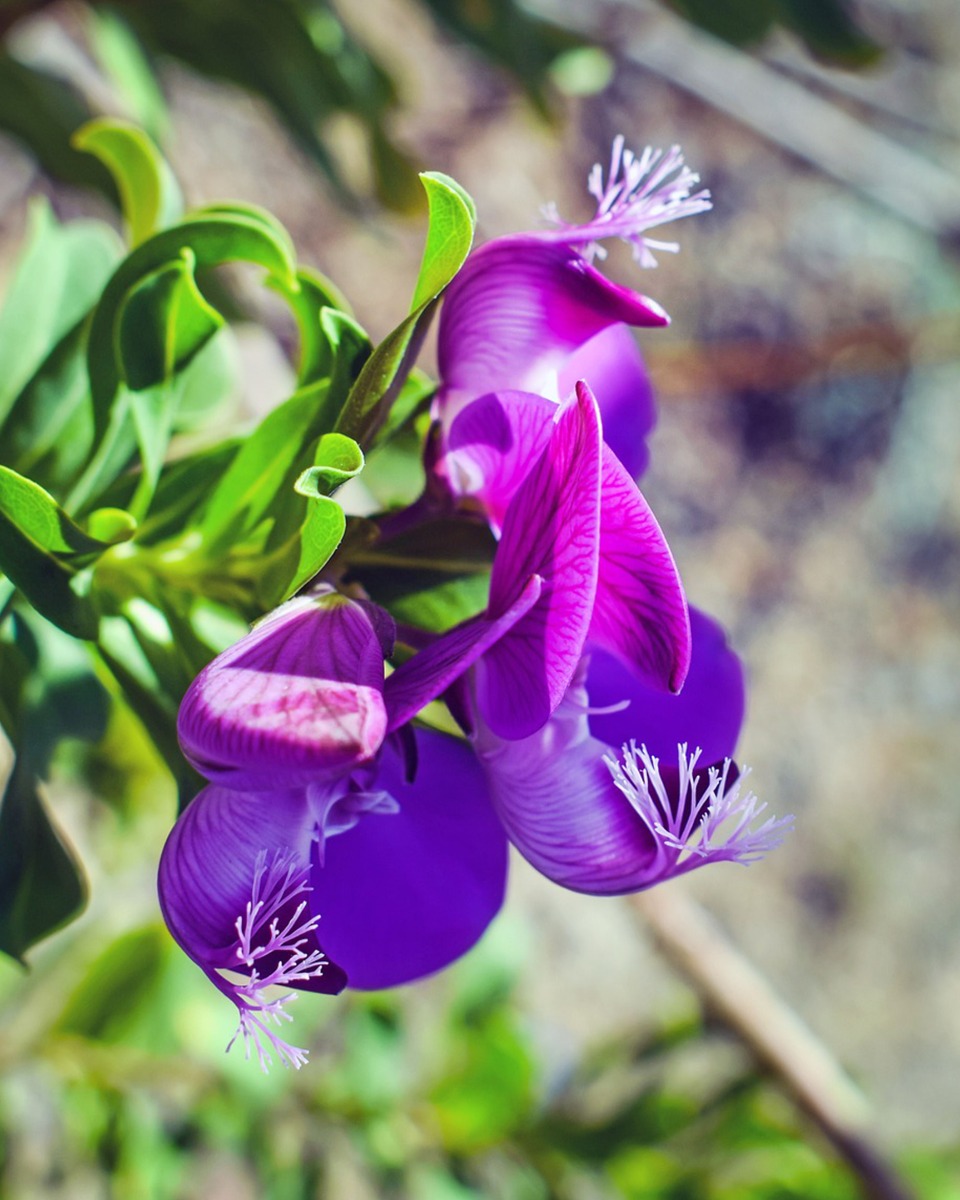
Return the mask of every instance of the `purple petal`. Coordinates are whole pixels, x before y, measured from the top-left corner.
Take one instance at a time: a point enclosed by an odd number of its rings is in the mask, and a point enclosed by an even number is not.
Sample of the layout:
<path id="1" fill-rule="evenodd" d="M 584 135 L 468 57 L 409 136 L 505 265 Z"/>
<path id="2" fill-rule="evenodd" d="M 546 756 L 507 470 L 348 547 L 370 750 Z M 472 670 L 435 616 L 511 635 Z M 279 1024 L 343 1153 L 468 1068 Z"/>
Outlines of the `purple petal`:
<path id="1" fill-rule="evenodd" d="M 365 817 L 352 830 L 326 841 L 323 867 L 314 872 L 315 892 L 311 898 L 321 916 L 321 932 L 326 952 L 346 970 L 351 987 L 378 989 L 404 983 L 440 969 L 467 951 L 482 934 L 502 904 L 507 868 L 506 839 L 488 800 L 483 774 L 467 743 L 429 731 L 418 731 L 419 767 L 415 782 L 406 783 L 400 757 L 390 745 L 385 748 L 377 783 L 399 802 L 399 813 Z"/>
<path id="2" fill-rule="evenodd" d="M 524 480 L 508 507 L 491 577 L 489 614 L 494 620 L 514 602 L 520 583 L 537 574 L 544 582 L 539 602 L 483 656 L 477 667 L 477 699 L 486 723 L 503 738 L 523 738 L 542 726 L 562 698 L 578 663 L 593 611 L 598 565 L 601 437 L 596 404 L 587 388 L 579 387 L 576 400 L 561 410 L 546 450 Z"/>
<path id="3" fill-rule="evenodd" d="M 444 634 L 404 663 L 386 679 L 384 693 L 389 719 L 388 732 L 392 732 L 413 718 L 424 706 L 443 692 L 532 608 L 541 595 L 542 581 L 537 575 L 529 579 L 515 602 L 496 619 L 480 616 Z"/>
<path id="4" fill-rule="evenodd" d="M 593 894 L 618 894 L 637 890 L 659 880 L 669 868 L 670 856 L 665 854 L 643 820 L 618 789 L 604 759 L 608 748 L 588 734 L 584 689 L 575 687 L 542 730 L 523 741 L 505 741 L 483 729 L 477 738 L 477 750 L 487 772 L 493 804 L 512 843 L 536 869 L 565 888 Z"/>
<path id="5" fill-rule="evenodd" d="M 243 969 L 237 957 L 237 921 L 243 917 L 251 897 L 258 860 L 274 861 L 278 856 L 303 869 L 307 869 L 315 821 L 303 795 L 242 793 L 210 785 L 193 800 L 173 827 L 164 848 L 159 867 L 158 890 L 163 917 L 178 944 L 219 986 L 223 986 L 217 968 Z M 341 991 L 346 981 L 343 970 L 328 961 L 319 977 L 292 985 L 307 990 L 334 993 Z M 308 949 L 320 950 L 316 935 L 308 934 Z"/>
<path id="6" fill-rule="evenodd" d="M 667 316 L 655 302 L 609 281 L 573 249 L 529 234 L 499 238 L 474 251 L 445 294 L 438 331 L 438 359 L 443 388 L 436 403 L 446 425 L 469 400 L 493 390 L 513 388 L 561 399 L 556 377 L 571 353 L 609 325 L 620 322 L 640 326 L 667 325 Z"/>
<path id="7" fill-rule="evenodd" d="M 201 773 L 214 782 L 241 790 L 280 789 L 305 786 L 320 774 L 341 774 L 374 756 L 386 733 L 386 714 L 382 696 L 384 655 L 392 642 L 392 621 L 377 606 L 330 593 L 295 599 L 277 609 L 244 638 L 215 659 L 196 677 L 183 699 L 178 718 L 178 734 L 185 755 Z"/>
<path id="8" fill-rule="evenodd" d="M 650 458 L 646 438 L 655 426 L 656 414 L 651 383 L 634 336 L 624 324 L 616 324 L 607 327 L 573 352 L 559 374 L 559 396 L 570 394 L 579 379 L 586 380 L 597 399 L 601 414 L 605 441 L 631 477 L 635 479 L 645 472 Z"/>
<path id="9" fill-rule="evenodd" d="M 629 701 L 629 706 L 617 712 L 590 715 L 590 730 L 594 736 L 616 750 L 632 740 L 645 744 L 651 753 L 672 762 L 680 743 L 702 748 L 701 762 L 708 765 L 733 755 L 745 711 L 744 675 L 739 658 L 729 647 L 722 627 L 697 609 L 690 608 L 692 643 L 690 667 L 682 692 L 673 696 L 644 685 L 612 655 L 597 650 L 591 653 L 587 685 L 593 710 Z"/>
<path id="10" fill-rule="evenodd" d="M 676 693 L 683 684 L 690 662 L 690 632 L 686 601 L 672 555 L 655 518 L 635 483 L 606 446 L 603 454 L 599 566 L 596 600 L 589 636 L 590 642 L 619 656 L 647 682 Z"/>
<path id="11" fill-rule="evenodd" d="M 546 449 L 552 435 L 557 411 L 556 404 L 541 396 L 518 391 L 501 391 L 484 396 L 471 403 L 458 414 L 450 428 L 442 468 L 454 491 L 480 499 L 491 527 L 497 532 L 501 529 L 507 508 L 520 485 Z"/>

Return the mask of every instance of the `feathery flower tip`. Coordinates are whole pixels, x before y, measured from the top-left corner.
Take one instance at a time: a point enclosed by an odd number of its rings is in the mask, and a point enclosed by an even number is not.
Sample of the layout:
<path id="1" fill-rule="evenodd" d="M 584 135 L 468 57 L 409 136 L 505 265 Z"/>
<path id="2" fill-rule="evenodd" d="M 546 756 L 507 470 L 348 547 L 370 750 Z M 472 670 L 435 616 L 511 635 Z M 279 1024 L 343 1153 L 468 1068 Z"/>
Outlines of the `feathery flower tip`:
<path id="1" fill-rule="evenodd" d="M 625 147 L 623 135 L 618 135 L 614 141 L 606 182 L 600 162 L 594 165 L 588 178 L 588 192 L 598 201 L 594 220 L 582 225 L 569 224 L 560 218 L 555 205 L 544 207 L 544 216 L 559 226 L 559 239 L 576 246 L 585 259 L 604 258 L 607 253 L 600 243 L 605 238 L 618 237 L 632 246 L 634 259 L 643 267 L 657 266 L 653 251 L 676 252 L 679 244 L 647 238 L 646 230 L 708 210 L 712 205 L 708 189 L 693 191 L 700 177 L 686 165 L 680 147 L 675 145 L 665 151 L 647 146 L 639 157 Z"/>
<path id="2" fill-rule="evenodd" d="M 250 899 L 235 924 L 237 937 L 233 950 L 239 969 L 249 968 L 249 975 L 241 982 L 224 979 L 222 985 L 239 1010 L 239 1027 L 227 1047 L 228 1053 L 239 1036 L 243 1038 L 246 1059 L 255 1049 L 262 1071 L 267 1072 L 272 1061 L 271 1048 L 285 1066 L 301 1067 L 307 1060 L 307 1051 L 289 1044 L 278 1035 L 268 1022 L 276 1026 L 293 1019 L 284 1007 L 296 996 L 292 991 L 268 1000 L 267 988 L 286 987 L 321 975 L 327 959 L 320 950 L 304 950 L 319 922 L 319 916 L 304 916 L 307 904 L 303 898 L 290 910 L 297 898 L 310 891 L 307 868 L 299 866 L 293 855 L 277 852 L 268 866 L 266 851 L 261 851 L 256 862 Z M 263 976 L 257 964 L 269 956 L 277 964 Z"/>
<path id="3" fill-rule="evenodd" d="M 730 861 L 746 865 L 760 858 L 780 844 L 793 825 L 793 817 L 768 817 L 758 825 L 755 823 L 767 807 L 744 784 L 750 772 L 746 767 L 730 780 L 732 762 L 728 757 L 721 765 L 697 770 L 701 749 L 689 753 L 686 743 L 679 745 L 676 791 L 672 796 L 662 776 L 659 759 L 634 741 L 622 747 L 622 761 L 604 756 L 615 783 L 650 830 L 662 850 L 676 854 L 670 875 L 681 874 L 707 862 Z"/>

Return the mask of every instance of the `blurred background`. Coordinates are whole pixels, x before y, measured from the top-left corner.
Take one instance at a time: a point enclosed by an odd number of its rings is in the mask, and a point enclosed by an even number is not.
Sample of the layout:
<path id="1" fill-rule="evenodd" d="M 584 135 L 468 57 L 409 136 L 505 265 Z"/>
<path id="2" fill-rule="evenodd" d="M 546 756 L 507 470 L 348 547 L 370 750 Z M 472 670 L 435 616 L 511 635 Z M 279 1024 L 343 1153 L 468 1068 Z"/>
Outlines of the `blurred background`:
<path id="1" fill-rule="evenodd" d="M 450 972 L 394 994 L 298 1000 L 294 1040 L 311 1046 L 311 1064 L 298 1075 L 223 1056 L 234 1014 L 167 937 L 155 905 L 155 861 L 177 809 L 174 787 L 132 715 L 117 702 L 97 703 L 55 750 L 44 798 L 90 871 L 91 900 L 81 919 L 29 952 L 30 971 L 0 961 L 0 1195 L 15 1198 L 365 1198 L 560 1200 L 747 1197 L 960 1196 L 959 588 L 960 584 L 960 9 L 953 0 L 675 0 L 556 0 L 376 0 L 328 5 L 317 0 L 171 0 L 113 5 L 0 3 L 0 278 L 10 278 L 35 194 L 48 196 L 58 217 L 119 221 L 99 164 L 68 149 L 69 132 L 94 112 L 127 116 L 159 139 L 191 203 L 235 198 L 266 206 L 290 229 L 300 257 L 338 282 L 376 340 L 405 313 L 425 229 L 415 170 L 447 171 L 476 198 L 482 238 L 537 226 L 549 200 L 571 221 L 591 213 L 585 175 L 619 132 L 635 147 L 679 143 L 715 199 L 713 212 L 675 228 L 683 250 L 645 273 L 614 248 L 608 273 L 658 299 L 674 323 L 640 338 L 660 406 L 645 491 L 671 542 L 692 601 L 722 619 L 750 670 L 750 709 L 740 754 L 772 810 L 797 816 L 787 844 L 749 871 L 719 866 L 670 885 L 695 899 L 846 1069 L 869 1103 L 872 1137 L 905 1178 L 902 1192 L 871 1191 L 791 1099 L 660 953 L 636 907 L 564 893 L 515 861 L 507 907 L 481 945 Z M 241 429 L 290 390 L 290 331 L 251 275 L 233 271 L 240 388 L 223 413 Z"/>

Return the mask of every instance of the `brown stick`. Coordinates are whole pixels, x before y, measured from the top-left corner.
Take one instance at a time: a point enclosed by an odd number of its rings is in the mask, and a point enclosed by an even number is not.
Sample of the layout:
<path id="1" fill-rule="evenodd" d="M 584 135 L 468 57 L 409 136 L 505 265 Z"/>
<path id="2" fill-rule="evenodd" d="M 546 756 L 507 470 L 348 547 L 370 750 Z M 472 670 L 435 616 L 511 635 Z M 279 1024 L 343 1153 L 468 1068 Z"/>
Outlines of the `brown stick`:
<path id="1" fill-rule="evenodd" d="M 829 1051 L 772 989 L 755 967 L 731 944 L 714 920 L 674 885 L 631 897 L 629 903 L 650 929 L 662 953 L 691 984 L 704 1005 L 742 1040 L 760 1063 L 770 1070 L 814 1121 L 856 1175 L 867 1200 L 914 1200 L 913 1195 L 872 1139 L 869 1106 Z"/>

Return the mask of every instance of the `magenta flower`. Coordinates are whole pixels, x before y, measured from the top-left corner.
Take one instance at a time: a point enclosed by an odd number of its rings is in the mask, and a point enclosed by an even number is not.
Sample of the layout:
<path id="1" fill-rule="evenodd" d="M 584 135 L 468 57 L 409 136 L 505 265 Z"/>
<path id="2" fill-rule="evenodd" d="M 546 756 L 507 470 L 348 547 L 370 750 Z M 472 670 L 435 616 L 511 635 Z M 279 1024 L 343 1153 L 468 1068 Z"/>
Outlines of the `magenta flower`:
<path id="1" fill-rule="evenodd" d="M 587 188 L 598 203 L 594 218 L 583 226 L 563 223 L 551 208 L 547 213 L 557 228 L 497 238 L 474 251 L 445 294 L 439 322 L 438 355 L 441 383 L 435 410 L 446 429 L 465 406 L 484 394 L 508 389 L 538 394 L 556 402 L 568 395 L 577 380 L 586 379 L 597 396 L 609 445 L 634 478 L 646 464 L 644 438 L 653 424 L 652 395 L 640 355 L 625 326 L 663 326 L 670 318 L 654 300 L 612 282 L 593 266 L 594 258 L 603 257 L 602 238 L 617 237 L 630 243 L 641 266 L 656 265 L 652 251 L 675 251 L 677 245 L 648 238 L 651 228 L 709 209 L 709 192 L 693 190 L 699 179 L 685 164 L 677 146 L 664 153 L 649 148 L 638 158 L 625 148 L 622 136 L 615 140 L 606 184 L 599 164 L 593 168 Z"/>
<path id="2" fill-rule="evenodd" d="M 500 736 L 517 741 L 541 729 L 564 697 L 587 644 L 609 649 L 655 686 L 676 692 L 683 683 L 689 660 L 689 624 L 683 592 L 669 548 L 638 489 L 603 442 L 598 409 L 589 387 L 579 384 L 574 399 L 559 408 L 540 397 L 514 393 L 487 396 L 467 407 L 454 424 L 450 439 L 458 454 L 469 449 L 471 466 L 478 474 L 473 493 L 485 504 L 491 523 L 501 534 L 493 567 L 486 623 L 508 609 L 533 578 L 543 581 L 537 602 L 507 632 L 467 655 L 455 638 L 467 636 L 472 623 L 438 641 L 391 675 L 386 688 L 392 724 L 408 719 L 424 704 L 423 679 L 433 690 L 439 681 L 435 661 L 450 660 L 443 687 L 477 660 L 473 690 L 483 721 Z"/>

